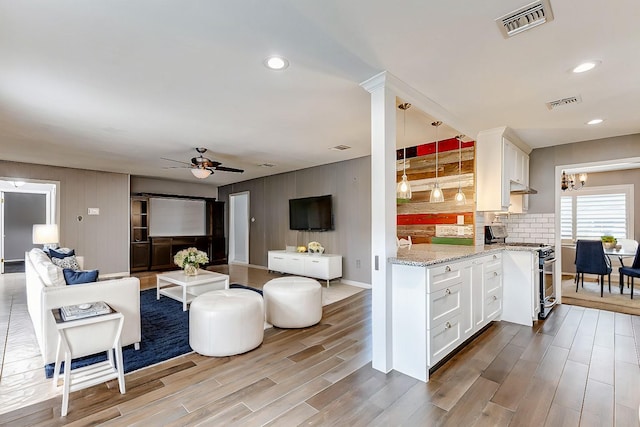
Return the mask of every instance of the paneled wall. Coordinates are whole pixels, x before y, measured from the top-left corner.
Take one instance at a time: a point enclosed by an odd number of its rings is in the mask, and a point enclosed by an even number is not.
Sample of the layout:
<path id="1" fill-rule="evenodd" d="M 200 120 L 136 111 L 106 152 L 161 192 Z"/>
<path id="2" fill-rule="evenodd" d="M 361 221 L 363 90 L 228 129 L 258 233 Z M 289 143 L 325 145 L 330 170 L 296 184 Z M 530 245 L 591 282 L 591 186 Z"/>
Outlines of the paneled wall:
<path id="1" fill-rule="evenodd" d="M 412 198 L 408 200 L 398 200 L 397 209 L 398 214 L 397 231 L 399 237 L 411 236 L 412 243 L 449 243 L 474 245 L 474 210 L 475 188 L 474 181 L 475 159 L 475 145 L 474 141 L 462 143 L 461 158 L 461 168 L 459 169 L 459 144 L 457 139 L 454 138 L 438 142 L 438 181 L 443 191 L 445 201 L 441 203 L 430 203 L 429 198 L 436 176 L 435 142 L 406 148 L 407 164 L 406 174 L 412 188 Z M 397 150 L 397 183 L 401 180 L 403 169 L 404 149 Z M 453 200 L 460 184 L 466 197 L 466 204 L 457 206 Z M 457 226 L 458 216 L 464 216 L 464 226 Z"/>
<path id="2" fill-rule="evenodd" d="M 15 178 L 59 183 L 59 224 L 61 245 L 76 249 L 77 253 L 85 257 L 85 268 L 98 268 L 101 274 L 125 272 L 129 271 L 129 175 L 120 174 L 4 161 L 0 161 L 0 177 Z M 88 208 L 100 208 L 100 215 L 87 215 Z"/>
<path id="3" fill-rule="evenodd" d="M 267 250 L 285 249 L 286 245 L 305 245 L 310 241 L 318 241 L 324 246 L 327 253 L 334 253 L 343 255 L 343 275 L 345 279 L 368 284 L 371 283 L 371 209 L 370 205 L 371 179 L 370 156 L 282 174 L 260 178 L 220 187 L 218 190 L 219 200 L 226 202 L 228 216 L 228 204 L 229 194 L 248 191 L 250 195 L 250 217 L 255 219 L 250 226 L 250 264 L 267 266 Z M 306 232 L 289 230 L 288 200 L 294 198 L 316 196 L 332 194 L 335 230 L 324 232 Z"/>

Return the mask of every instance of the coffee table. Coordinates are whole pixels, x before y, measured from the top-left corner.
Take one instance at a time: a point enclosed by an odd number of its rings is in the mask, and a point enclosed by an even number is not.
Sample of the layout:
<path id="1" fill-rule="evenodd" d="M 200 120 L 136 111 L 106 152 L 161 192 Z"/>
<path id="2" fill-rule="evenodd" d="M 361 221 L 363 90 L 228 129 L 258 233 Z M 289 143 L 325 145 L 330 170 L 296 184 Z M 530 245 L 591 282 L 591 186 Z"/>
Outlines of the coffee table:
<path id="1" fill-rule="evenodd" d="M 181 270 L 157 274 L 157 300 L 163 295 L 183 303 L 183 311 L 187 311 L 187 305 L 197 296 L 208 291 L 225 289 L 229 289 L 229 276 L 222 274 L 205 270 L 199 269 L 197 276 L 188 276 Z"/>

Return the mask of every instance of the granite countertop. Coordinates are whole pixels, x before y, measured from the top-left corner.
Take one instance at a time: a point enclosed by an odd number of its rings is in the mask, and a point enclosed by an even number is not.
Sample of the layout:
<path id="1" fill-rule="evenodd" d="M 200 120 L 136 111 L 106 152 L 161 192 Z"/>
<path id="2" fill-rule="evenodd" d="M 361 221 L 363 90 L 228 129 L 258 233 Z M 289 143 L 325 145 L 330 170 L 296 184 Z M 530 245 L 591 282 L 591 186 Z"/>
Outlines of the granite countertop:
<path id="1" fill-rule="evenodd" d="M 389 258 L 389 263 L 422 267 L 474 257 L 480 255 L 486 255 L 501 252 L 505 250 L 516 251 L 534 251 L 540 249 L 535 247 L 497 244 L 478 246 L 445 245 L 443 244 L 415 244 L 410 247 L 406 247 L 398 248 L 397 256 Z"/>

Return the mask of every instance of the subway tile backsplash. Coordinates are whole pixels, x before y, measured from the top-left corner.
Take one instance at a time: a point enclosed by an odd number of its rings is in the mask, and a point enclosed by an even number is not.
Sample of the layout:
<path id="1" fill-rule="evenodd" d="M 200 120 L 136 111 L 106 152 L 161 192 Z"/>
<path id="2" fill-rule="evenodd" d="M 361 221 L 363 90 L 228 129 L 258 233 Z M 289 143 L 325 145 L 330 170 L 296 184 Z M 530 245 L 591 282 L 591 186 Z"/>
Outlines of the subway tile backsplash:
<path id="1" fill-rule="evenodd" d="M 501 222 L 506 226 L 508 237 L 505 241 L 509 242 L 516 242 L 539 243 L 555 245 L 555 214 L 549 213 L 547 214 L 513 214 L 501 218 Z"/>

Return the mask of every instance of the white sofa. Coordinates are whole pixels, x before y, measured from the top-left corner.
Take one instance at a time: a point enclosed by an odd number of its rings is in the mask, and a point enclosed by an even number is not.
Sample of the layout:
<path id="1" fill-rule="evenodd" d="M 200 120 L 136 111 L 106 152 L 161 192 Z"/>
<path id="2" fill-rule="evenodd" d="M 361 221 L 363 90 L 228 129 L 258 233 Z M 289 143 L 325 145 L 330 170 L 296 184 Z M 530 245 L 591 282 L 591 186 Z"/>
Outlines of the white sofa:
<path id="1" fill-rule="evenodd" d="M 124 324 L 121 336 L 121 342 L 123 346 L 134 344 L 138 349 L 141 338 L 140 305 L 140 283 L 138 278 L 131 277 L 65 286 L 61 269 L 53 264 L 41 249 L 35 248 L 25 254 L 26 289 L 28 310 L 32 321 L 44 364 L 55 363 L 58 336 L 53 316 L 51 309 L 63 306 L 90 302 L 101 301 L 108 303 L 111 307 L 124 315 Z M 83 257 L 77 257 L 78 262 L 82 268 Z"/>

